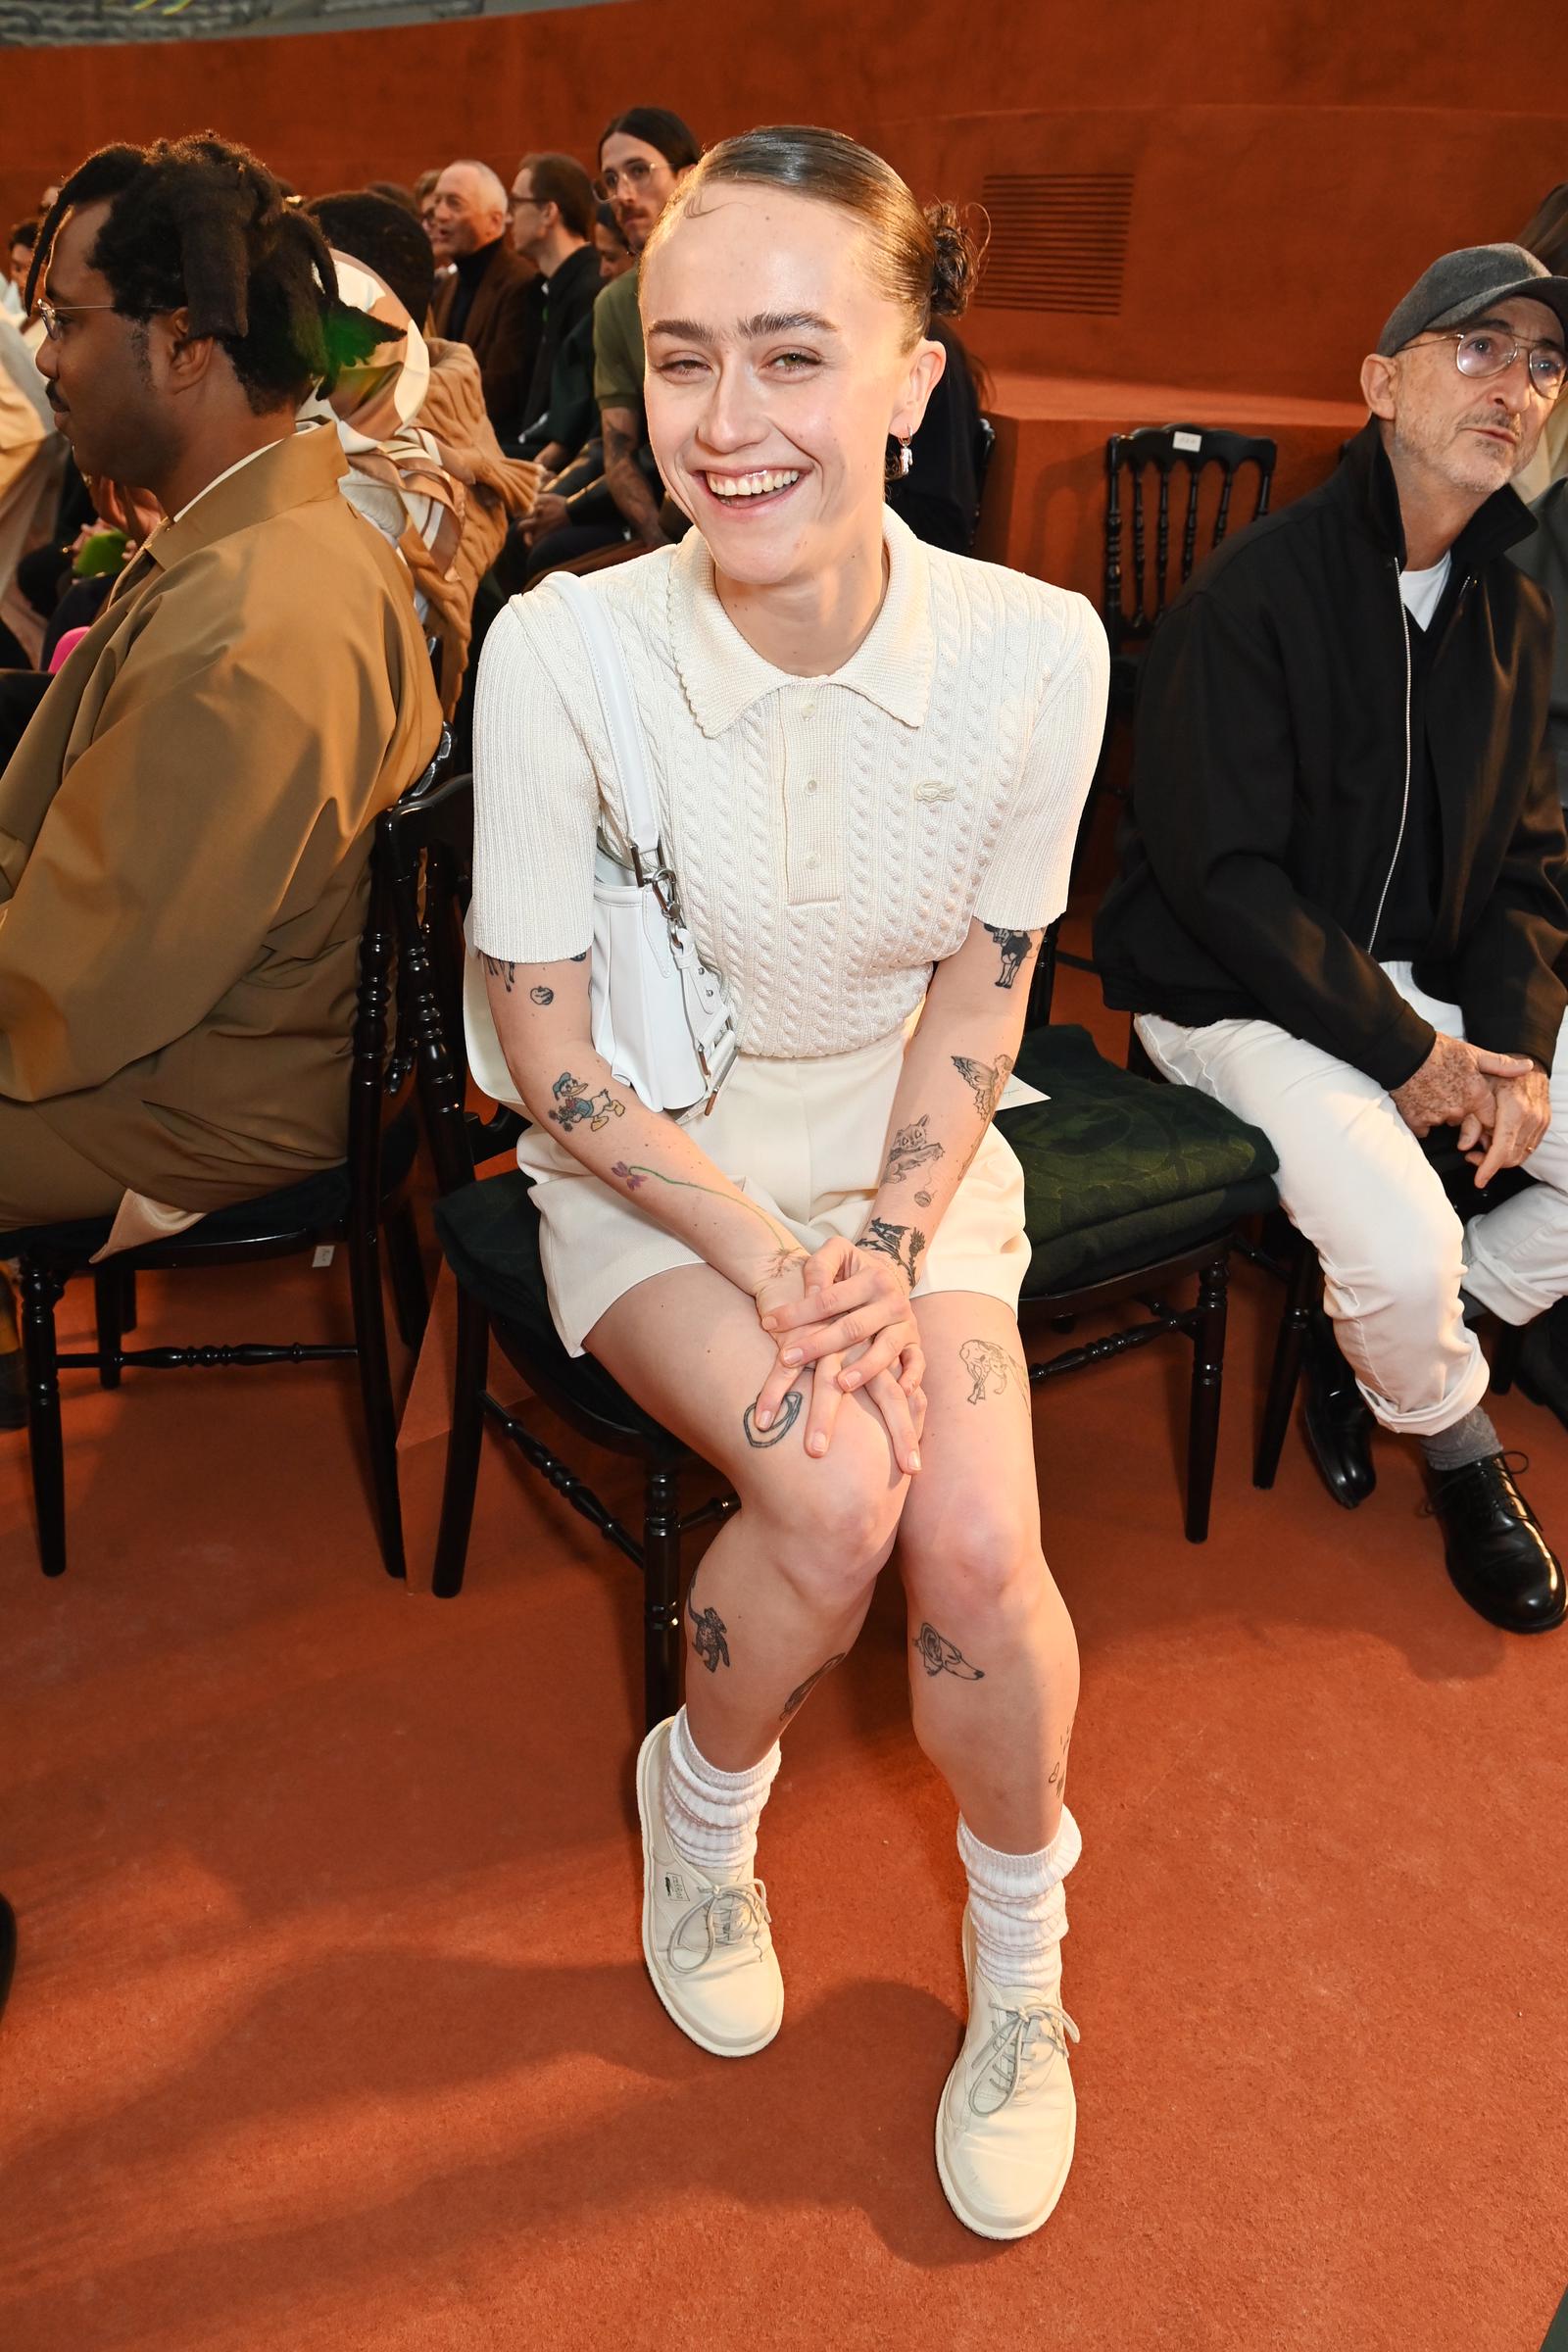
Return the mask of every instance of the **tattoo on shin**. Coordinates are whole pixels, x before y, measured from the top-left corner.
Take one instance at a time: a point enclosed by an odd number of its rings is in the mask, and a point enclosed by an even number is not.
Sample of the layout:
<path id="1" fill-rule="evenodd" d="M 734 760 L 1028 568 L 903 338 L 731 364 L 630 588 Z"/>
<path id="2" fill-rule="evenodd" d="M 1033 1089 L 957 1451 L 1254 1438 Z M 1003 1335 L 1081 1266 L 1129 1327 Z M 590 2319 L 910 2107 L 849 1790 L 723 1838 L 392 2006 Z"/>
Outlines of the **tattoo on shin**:
<path id="1" fill-rule="evenodd" d="M 956 1645 L 927 1622 L 923 1622 L 912 1643 L 918 1652 L 929 1676 L 946 1673 L 962 1680 L 977 1681 L 984 1678 L 984 1671 L 967 1661 Z"/>
<path id="2" fill-rule="evenodd" d="M 721 1663 L 727 1668 L 731 1664 L 726 1626 L 716 1609 L 710 1607 L 699 1610 L 695 1604 L 695 1575 L 687 1594 L 687 1609 L 693 1625 L 693 1645 L 697 1656 L 710 1674 L 714 1674 Z"/>
<path id="3" fill-rule="evenodd" d="M 835 1653 L 792 1691 L 783 1708 L 780 1720 L 787 1722 L 802 1705 L 821 1679 L 843 1662 L 846 1653 Z"/>
<path id="4" fill-rule="evenodd" d="M 983 1403 L 992 1393 L 1004 1394 L 1012 1384 L 1027 1401 L 1029 1385 L 1027 1369 L 1022 1360 L 1001 1345 L 972 1337 L 960 1345 L 959 1355 L 972 1384 L 967 1401 L 971 1404 Z"/>
<path id="5" fill-rule="evenodd" d="M 1048 1786 L 1059 1794 L 1064 1794 L 1068 1751 L 1074 1724 L 1069 1723 L 1062 1737 L 1058 1753 L 1048 1777 Z"/>
<path id="6" fill-rule="evenodd" d="M 1007 1079 L 1014 1065 L 1012 1055 L 1000 1054 L 995 1065 L 963 1055 L 951 1056 L 954 1065 L 969 1086 L 975 1098 L 976 1106 L 987 1121 L 993 1116 Z"/>
<path id="7" fill-rule="evenodd" d="M 765 1449 L 777 1445 L 787 1436 L 797 1420 L 803 1407 L 803 1393 L 798 1389 L 792 1389 L 786 1395 L 771 1425 L 765 1430 L 759 1430 L 755 1421 L 756 1403 L 747 1404 L 742 1417 L 743 1431 L 749 1445 L 756 1449 Z"/>
<path id="8" fill-rule="evenodd" d="M 513 993 L 515 979 L 515 965 L 514 961 L 498 960 L 481 952 L 480 959 L 484 969 L 489 976 L 502 982 L 506 993 Z"/>
<path id="9" fill-rule="evenodd" d="M 999 989 L 1010 990 L 1040 935 L 1032 931 L 996 926 L 985 922 L 982 926 L 998 948 L 1001 959 L 1001 970 L 995 984 Z"/>

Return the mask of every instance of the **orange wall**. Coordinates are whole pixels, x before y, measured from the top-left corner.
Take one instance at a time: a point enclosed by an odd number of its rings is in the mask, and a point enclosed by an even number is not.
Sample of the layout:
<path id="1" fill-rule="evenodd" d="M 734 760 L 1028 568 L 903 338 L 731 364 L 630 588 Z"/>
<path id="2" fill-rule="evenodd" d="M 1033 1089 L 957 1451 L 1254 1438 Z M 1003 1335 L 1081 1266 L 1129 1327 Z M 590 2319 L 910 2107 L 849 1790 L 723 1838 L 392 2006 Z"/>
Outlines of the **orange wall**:
<path id="1" fill-rule="evenodd" d="M 632 0 L 626 4 L 396 30 L 185 45 L 0 52 L 0 209 L 26 210 L 38 189 L 98 143 L 211 125 L 249 142 L 298 186 L 315 191 L 477 152 L 509 173 L 524 146 L 562 145 L 587 155 L 606 116 L 638 97 L 676 105 L 706 140 L 763 120 L 827 118 L 881 146 L 921 192 L 974 198 L 986 172 L 1131 170 L 1135 175 L 1127 278 L 1119 317 L 1095 318 L 977 309 L 968 330 L 980 356 L 1001 367 L 1342 398 L 1380 319 L 1426 261 L 1446 246 L 1513 234 L 1547 184 L 1568 175 L 1568 11 L 1556 0 L 1522 0 L 1508 13 L 1393 0 L 1376 9 L 1324 0 L 1006 0 L 944 8 L 885 0 Z"/>

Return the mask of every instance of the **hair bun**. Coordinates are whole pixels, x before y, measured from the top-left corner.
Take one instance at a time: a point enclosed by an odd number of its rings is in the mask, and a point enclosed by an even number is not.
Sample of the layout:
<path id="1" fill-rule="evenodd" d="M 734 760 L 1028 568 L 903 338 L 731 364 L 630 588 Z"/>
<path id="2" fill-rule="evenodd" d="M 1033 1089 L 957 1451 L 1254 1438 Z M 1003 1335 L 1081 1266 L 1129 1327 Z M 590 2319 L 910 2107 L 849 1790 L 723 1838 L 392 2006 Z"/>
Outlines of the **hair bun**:
<path id="1" fill-rule="evenodd" d="M 965 312 L 972 297 L 982 252 L 953 204 L 939 201 L 928 206 L 925 215 L 935 247 L 931 277 L 930 310 L 932 317 L 958 318 Z"/>

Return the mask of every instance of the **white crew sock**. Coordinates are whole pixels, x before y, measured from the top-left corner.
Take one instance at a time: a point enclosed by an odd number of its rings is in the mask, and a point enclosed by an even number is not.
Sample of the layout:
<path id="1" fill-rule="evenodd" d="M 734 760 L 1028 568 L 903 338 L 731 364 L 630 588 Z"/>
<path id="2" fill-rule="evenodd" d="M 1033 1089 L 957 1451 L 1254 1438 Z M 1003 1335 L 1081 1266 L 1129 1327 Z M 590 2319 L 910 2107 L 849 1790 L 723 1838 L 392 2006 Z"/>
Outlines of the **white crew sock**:
<path id="1" fill-rule="evenodd" d="M 717 1884 L 749 1879 L 753 1875 L 759 1820 L 782 1759 L 778 1741 L 757 1765 L 739 1773 L 720 1772 L 704 1757 L 693 1740 L 684 1705 L 672 1722 L 663 1796 L 664 1826 L 678 1855 L 707 1879 Z"/>
<path id="2" fill-rule="evenodd" d="M 1079 1858 L 1082 1842 L 1076 1821 L 1064 1805 L 1056 1838 L 1045 1848 L 1026 1854 L 1004 1853 L 982 1843 L 959 1818 L 957 1845 L 968 1878 L 970 1918 L 974 1926 L 978 1966 L 993 1985 L 1055 1992 L 1059 1984 L 1059 1941 L 1068 1929 L 1062 1881 Z"/>

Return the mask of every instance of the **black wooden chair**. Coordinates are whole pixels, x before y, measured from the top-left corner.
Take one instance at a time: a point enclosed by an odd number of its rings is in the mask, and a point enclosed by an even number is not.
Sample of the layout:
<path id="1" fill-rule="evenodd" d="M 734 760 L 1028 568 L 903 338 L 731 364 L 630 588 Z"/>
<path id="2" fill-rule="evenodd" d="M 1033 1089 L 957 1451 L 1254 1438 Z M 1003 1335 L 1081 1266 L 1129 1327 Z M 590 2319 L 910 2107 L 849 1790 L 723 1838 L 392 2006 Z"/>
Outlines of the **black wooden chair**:
<path id="1" fill-rule="evenodd" d="M 725 1493 L 683 1512 L 680 1492 L 689 1471 L 712 1472 L 630 1399 L 592 1357 L 569 1358 L 553 1329 L 539 1252 L 539 1220 L 528 1180 L 516 1169 L 476 1183 L 455 1007 L 461 972 L 459 907 L 471 836 L 471 801 L 463 778 L 382 823 L 399 837 L 396 901 L 425 1112 L 441 1190 L 434 1221 L 458 1285 L 458 1340 L 453 1421 L 432 1587 L 441 1597 L 461 1590 L 486 1410 L 536 1470 L 640 1569 L 644 1583 L 644 1695 L 650 1724 L 679 1703 L 682 1538 L 737 1507 Z M 1185 1528 L 1193 1542 L 1206 1536 L 1217 1440 L 1227 1303 L 1227 1259 L 1238 1222 L 1273 1201 L 1273 1156 L 1264 1138 L 1193 1091 L 1158 1088 L 1105 1062 L 1080 1028 L 1041 1026 L 1025 1036 L 1018 1072 L 1052 1099 L 1000 1114 L 1024 1166 L 1032 1258 L 1019 1310 L 1033 1386 L 1171 1335 L 1193 1346 Z M 642 1466 L 641 1529 L 626 1527 L 568 1464 L 484 1392 L 491 1334 L 533 1390 L 577 1434 Z M 1143 1306 L 1140 1319 L 1063 1348 L 1047 1338 L 1066 1323 L 1131 1302 Z M 1195 1302 L 1178 1303 L 1174 1291 L 1196 1281 Z"/>
<path id="2" fill-rule="evenodd" d="M 1220 469 L 1217 495 L 1203 553 L 1211 552 L 1226 537 L 1238 475 L 1245 465 L 1256 469 L 1256 490 L 1250 520 L 1267 514 L 1278 448 L 1272 440 L 1217 429 L 1175 424 L 1144 427 L 1109 437 L 1106 447 L 1107 493 L 1102 612 L 1111 653 L 1111 716 L 1131 713 L 1138 658 L 1127 649 L 1147 642 L 1175 591 L 1189 579 L 1198 557 L 1202 477 L 1210 466 Z M 1179 467 L 1185 472 L 1185 495 L 1179 529 L 1172 533 L 1172 479 Z M 1123 475 L 1130 513 L 1131 581 L 1123 571 Z M 1152 559 L 1150 563 L 1147 475 L 1154 479 Z"/>
<path id="3" fill-rule="evenodd" d="M 1101 752 L 1080 821 L 1074 864 L 1089 840 L 1106 784 L 1111 743 L 1117 721 L 1132 719 L 1142 652 L 1173 596 L 1190 577 L 1200 553 L 1210 553 L 1227 537 L 1238 477 L 1245 465 L 1255 467 L 1256 487 L 1250 521 L 1268 514 L 1277 450 L 1273 440 L 1195 425 L 1147 426 L 1110 436 L 1106 444 L 1106 497 L 1102 612 L 1110 653 L 1109 694 Z M 1207 493 L 1203 478 L 1210 467 L 1219 469 L 1214 505 L 1205 526 L 1200 518 Z M 1179 466 L 1185 474 L 1180 519 L 1173 531 L 1172 481 Z M 1076 969 L 1094 971 L 1092 959 L 1063 952 L 1060 960 Z M 1150 497 L 1145 478 L 1152 475 L 1152 551 L 1151 560 Z M 1124 563 L 1124 533 L 1130 522 L 1130 578 Z"/>
<path id="4" fill-rule="evenodd" d="M 428 1309 L 416 1225 L 405 1191 L 420 1134 L 411 1087 L 413 1056 L 401 1011 L 389 1050 L 389 1017 L 396 996 L 392 876 L 380 834 L 372 851 L 370 901 L 363 935 L 349 1084 L 349 1149 L 345 1162 L 261 1198 L 215 1210 L 186 1232 L 90 1263 L 110 1234 L 112 1218 L 85 1219 L 0 1234 L 0 1257 L 16 1258 L 27 1396 L 30 1467 L 42 1572 L 58 1577 L 67 1565 L 63 1435 L 59 1373 L 79 1368 L 96 1370 L 103 1388 L 117 1389 L 124 1369 L 182 1369 L 353 1359 L 358 1363 L 379 1548 L 389 1576 L 406 1574 L 395 1452 L 397 1426 L 381 1283 L 383 1233 L 400 1334 L 412 1348 L 421 1336 Z M 345 1344 L 267 1343 L 127 1348 L 125 1336 L 135 1329 L 135 1275 L 265 1262 L 341 1244 L 347 1256 L 355 1339 Z M 98 1345 L 90 1350 L 58 1350 L 54 1311 L 69 1280 L 89 1274 L 94 1278 Z M 443 749 L 400 806 L 414 806 L 432 789 L 447 748 Z"/>

